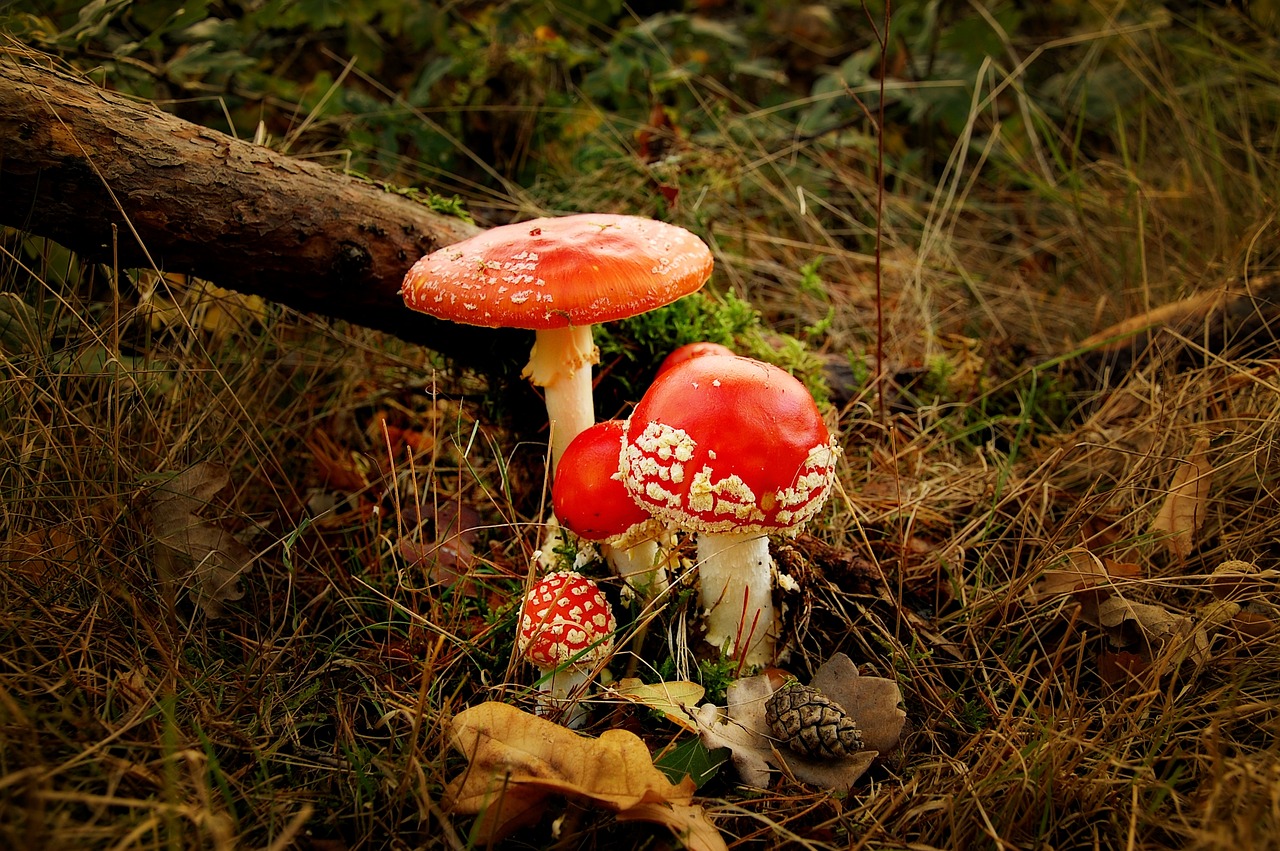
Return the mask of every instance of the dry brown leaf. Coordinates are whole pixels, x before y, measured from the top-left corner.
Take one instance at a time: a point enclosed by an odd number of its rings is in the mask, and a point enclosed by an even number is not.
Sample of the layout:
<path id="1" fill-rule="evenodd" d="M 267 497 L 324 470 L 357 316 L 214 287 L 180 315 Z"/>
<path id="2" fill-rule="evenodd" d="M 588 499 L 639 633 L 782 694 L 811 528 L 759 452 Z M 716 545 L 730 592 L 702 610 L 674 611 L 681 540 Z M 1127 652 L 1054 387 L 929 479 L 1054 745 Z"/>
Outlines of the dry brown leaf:
<path id="1" fill-rule="evenodd" d="M 447 812 L 479 815 L 475 831 L 481 844 L 499 840 L 517 829 L 534 823 L 545 813 L 547 796 L 562 795 L 594 803 L 616 812 L 620 820 L 642 820 L 667 825 L 692 851 L 724 851 L 728 848 L 701 808 L 691 802 L 695 786 L 690 777 L 675 785 L 653 764 L 646 744 L 634 734 L 621 730 L 608 730 L 598 738 L 585 737 L 561 726 L 503 703 L 486 702 L 455 715 L 450 729 L 451 744 L 468 758 L 468 768 L 447 786 L 444 802 Z"/>
<path id="2" fill-rule="evenodd" d="M 1061 566 L 1044 572 L 1034 589 L 1036 600 L 1041 602 L 1068 596 L 1077 603 L 1076 615 L 1081 622 L 1100 629 L 1114 649 L 1099 651 L 1098 661 L 1100 674 L 1108 683 L 1119 684 L 1149 670 L 1156 658 L 1166 658 L 1176 667 L 1186 660 L 1201 666 L 1209 660 L 1210 640 L 1206 625 L 1157 605 L 1130 601 L 1124 597 L 1118 580 L 1135 580 L 1141 577 L 1141 566 L 1096 557 L 1085 548 L 1075 548 L 1061 553 Z"/>
<path id="3" fill-rule="evenodd" d="M 1079 605 L 1079 616 L 1084 622 L 1095 626 L 1099 625 L 1098 611 L 1100 603 L 1121 593 L 1119 584 L 1140 578 L 1142 569 L 1137 565 L 1099 558 L 1085 547 L 1076 547 L 1060 552 L 1054 568 L 1046 569 L 1032 590 L 1037 602 L 1044 602 L 1068 595 Z"/>
<path id="4" fill-rule="evenodd" d="M 69 531 L 69 523 L 37 530 L 14 536 L 0 547 L 0 562 L 7 570 L 23 574 L 36 581 L 46 581 L 61 571 L 73 569 L 85 560 L 86 554 L 81 538 Z"/>
<path id="5" fill-rule="evenodd" d="M 430 520 L 434 530 L 434 541 L 428 544 L 421 540 L 417 532 L 396 542 L 398 551 L 408 564 L 421 569 L 430 584 L 452 585 L 467 574 L 478 560 L 475 551 L 482 521 L 478 510 L 458 500 L 423 506 L 414 505 L 406 507 L 406 515 L 419 522 Z"/>
<path id="6" fill-rule="evenodd" d="M 1209 579 L 1210 590 L 1217 599 L 1234 600 L 1273 593 L 1280 579 L 1280 572 L 1273 569 L 1262 570 L 1252 562 L 1240 560 L 1229 560 L 1221 563 L 1214 569 Z"/>
<path id="7" fill-rule="evenodd" d="M 1144 572 L 1142 567 L 1138 564 L 1130 562 L 1122 562 L 1103 556 L 1102 562 L 1108 576 L 1114 579 L 1130 581 L 1140 578 Z"/>
<path id="8" fill-rule="evenodd" d="M 1160 537 L 1170 553 L 1180 560 L 1185 560 L 1194 547 L 1194 537 L 1204 520 L 1213 471 L 1206 456 L 1210 444 L 1209 437 L 1199 437 L 1187 457 L 1180 462 L 1171 482 L 1165 500 L 1150 527 L 1150 531 Z"/>
<path id="9" fill-rule="evenodd" d="M 1114 651 L 1106 650 L 1099 653 L 1097 662 L 1100 676 L 1104 682 L 1114 686 L 1124 685 L 1141 678 L 1150 668 L 1150 660 L 1140 654 L 1128 651 Z"/>
<path id="10" fill-rule="evenodd" d="M 696 716 L 703 744 L 709 750 L 729 748 L 731 760 L 743 785 L 764 789 L 769 786 L 771 767 L 777 764 L 764 711 L 764 703 L 775 688 L 768 674 L 737 680 L 730 684 L 726 692 L 726 708 L 707 703 L 698 709 Z"/>
<path id="11" fill-rule="evenodd" d="M 343 448 L 326 430 L 314 429 L 305 439 L 305 443 L 312 456 L 313 464 L 320 482 L 323 487 L 348 493 L 355 493 L 368 487 L 368 471 L 358 463 L 355 454 Z"/>
<path id="12" fill-rule="evenodd" d="M 617 821 L 622 822 L 643 821 L 666 826 L 679 839 L 686 849 L 693 851 L 710 851 L 728 848 L 723 838 L 700 805 L 645 801 L 617 814 Z"/>
<path id="13" fill-rule="evenodd" d="M 827 789 L 846 790 L 867 770 L 877 756 L 897 746 L 907 716 L 900 706 L 902 695 L 896 682 L 878 677 L 861 677 L 851 659 L 843 653 L 837 653 L 815 672 L 811 685 L 843 708 L 859 725 L 866 748 L 844 759 L 818 759 L 802 756 L 772 737 L 765 716 L 764 704 L 775 689 L 773 678 L 765 674 L 736 681 L 729 686 L 725 708 L 706 704 L 698 710 L 697 716 L 704 745 L 710 749 L 728 747 L 742 783 L 759 788 L 768 788 L 771 766 L 786 771 L 797 780 Z"/>
<path id="14" fill-rule="evenodd" d="M 1098 610 L 1099 625 L 1108 631 L 1113 643 L 1121 647 L 1148 644 L 1161 643 L 1176 635 L 1185 633 L 1191 622 L 1189 617 L 1177 615 L 1160 606 L 1142 603 L 1130 602 L 1120 597 L 1114 597 L 1100 603 Z"/>
<path id="15" fill-rule="evenodd" d="M 891 679 L 860 676 L 851 659 L 843 653 L 836 653 L 816 671 L 810 684 L 845 708 L 861 728 L 865 748 L 884 754 L 897 747 L 907 715 L 900 705 L 903 699 L 899 685 Z"/>
<path id="16" fill-rule="evenodd" d="M 1103 561 L 1086 548 L 1076 547 L 1062 552 L 1054 560 L 1055 567 L 1044 571 L 1033 589 L 1037 602 L 1044 602 L 1065 595 L 1073 595 L 1080 592 L 1101 589 L 1106 592 L 1103 596 L 1109 595 L 1112 579 Z"/>
<path id="17" fill-rule="evenodd" d="M 1116 646 L 1133 649 L 1148 661 L 1167 655 L 1175 665 L 1189 660 L 1200 666 L 1208 661 L 1209 639 L 1205 629 L 1193 623 L 1191 617 L 1176 614 L 1160 606 L 1149 604 L 1129 602 L 1118 596 L 1100 602 L 1098 609 L 1098 622 Z"/>
<path id="18" fill-rule="evenodd" d="M 199 517 L 195 513 L 230 482 L 230 471 L 220 465 L 206 462 L 190 467 L 156 489 L 152 502 L 151 524 L 156 543 L 156 559 L 159 578 L 173 594 L 180 587 L 190 587 L 197 605 L 210 617 L 220 616 L 224 604 L 242 597 L 236 579 L 252 562 L 253 554 L 228 531 Z"/>

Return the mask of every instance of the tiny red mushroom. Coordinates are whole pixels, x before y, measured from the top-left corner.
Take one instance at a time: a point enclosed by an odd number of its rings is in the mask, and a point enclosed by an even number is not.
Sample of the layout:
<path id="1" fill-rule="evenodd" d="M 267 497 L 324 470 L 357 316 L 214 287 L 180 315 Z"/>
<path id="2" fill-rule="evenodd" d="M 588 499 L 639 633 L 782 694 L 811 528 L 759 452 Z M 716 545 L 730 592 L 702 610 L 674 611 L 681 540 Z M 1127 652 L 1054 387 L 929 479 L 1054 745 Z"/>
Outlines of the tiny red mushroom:
<path id="1" fill-rule="evenodd" d="M 606 420 L 592 425 L 576 436 L 564 452 L 552 487 L 552 499 L 556 517 L 563 526 L 582 538 L 599 544 L 602 553 L 619 576 L 647 597 L 666 589 L 665 568 L 659 563 L 660 551 L 658 540 L 664 535 L 663 524 L 633 500 L 622 483 L 619 465 L 626 422 L 619 420 Z"/>
<path id="2" fill-rule="evenodd" d="M 735 354 L 732 350 L 722 344 L 706 341 L 700 341 L 685 344 L 676 348 L 667 355 L 659 366 L 656 375 L 660 375 L 672 368 L 688 360 L 709 355 L 726 355 L 731 356 Z"/>
<path id="3" fill-rule="evenodd" d="M 422 257 L 407 273 L 401 291 L 407 307 L 441 318 L 478 326 L 535 329 L 535 346 L 523 374 L 544 390 L 551 430 L 552 471 L 569 442 L 594 420 L 591 367 L 600 358 L 592 340 L 591 325 L 637 315 L 669 303 L 700 288 L 710 276 L 714 260 L 708 247 L 695 234 L 677 226 L 641 217 L 606 214 L 580 214 L 500 226 Z"/>
<path id="4" fill-rule="evenodd" d="M 573 572 L 553 572 L 543 577 L 527 594 L 522 607 L 517 635 L 517 651 L 523 659 L 534 664 L 542 674 L 539 687 L 545 694 L 547 707 L 551 709 L 567 708 L 571 725 L 585 719 L 585 712 L 577 709 L 576 694 L 589 679 L 595 669 L 612 655 L 616 622 L 610 605 L 599 587 L 593 580 Z"/>
<path id="5" fill-rule="evenodd" d="M 641 506 L 672 524 L 697 533 L 701 601 L 707 612 L 707 641 L 750 665 L 764 665 L 773 662 L 777 632 L 771 591 L 773 567 L 766 534 L 795 532 L 819 510 L 830 492 L 839 452 L 810 393 L 798 380 L 780 368 L 748 358 L 714 355 L 687 360 L 657 378 L 638 404 L 628 422 L 621 464 L 624 485 Z"/>

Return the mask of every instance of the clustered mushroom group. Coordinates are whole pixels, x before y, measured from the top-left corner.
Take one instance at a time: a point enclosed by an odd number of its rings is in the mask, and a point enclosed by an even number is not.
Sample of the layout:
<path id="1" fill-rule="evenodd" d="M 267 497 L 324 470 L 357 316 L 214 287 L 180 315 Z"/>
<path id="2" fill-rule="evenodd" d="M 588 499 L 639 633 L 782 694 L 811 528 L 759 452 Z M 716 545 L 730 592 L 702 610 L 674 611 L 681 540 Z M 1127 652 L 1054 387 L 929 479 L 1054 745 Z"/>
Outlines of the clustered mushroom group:
<path id="1" fill-rule="evenodd" d="M 774 565 L 767 536 L 796 532 L 820 510 L 830 492 L 840 451 L 810 393 L 800 381 L 778 367 L 736 354 L 715 343 L 695 343 L 671 353 L 628 419 L 595 423 L 591 368 L 598 360 L 590 326 L 658 308 L 700 288 L 710 276 L 713 256 L 701 239 L 677 226 L 633 216 L 582 214 L 505 225 L 424 256 L 407 274 L 401 293 L 410 309 L 472 325 L 534 329 L 537 336 L 525 375 L 544 392 L 548 414 L 553 506 L 558 524 L 597 546 L 626 585 L 652 603 L 672 582 L 665 570 L 674 533 L 696 536 L 700 603 L 707 616 L 705 638 L 712 650 L 754 668 L 776 661 L 780 627 L 772 596 Z M 608 602 L 595 582 L 572 572 L 556 571 L 538 579 L 527 593 L 520 616 L 517 648 L 539 670 L 543 706 L 574 723 L 582 714 L 563 710 L 612 653 L 616 623 Z"/>

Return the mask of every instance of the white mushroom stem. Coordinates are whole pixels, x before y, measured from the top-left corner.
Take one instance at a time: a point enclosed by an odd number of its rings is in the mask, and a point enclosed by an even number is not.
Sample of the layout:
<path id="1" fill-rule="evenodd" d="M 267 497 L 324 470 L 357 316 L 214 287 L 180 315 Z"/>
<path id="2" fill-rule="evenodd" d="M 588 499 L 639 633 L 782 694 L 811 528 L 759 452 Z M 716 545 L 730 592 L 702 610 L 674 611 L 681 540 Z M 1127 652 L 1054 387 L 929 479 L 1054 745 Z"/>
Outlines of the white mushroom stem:
<path id="1" fill-rule="evenodd" d="M 617 576 L 639 593 L 642 599 L 650 600 L 665 592 L 669 585 L 668 570 L 675 541 L 673 533 L 656 520 L 652 519 L 635 526 L 627 532 L 597 544 L 601 553 Z"/>
<path id="2" fill-rule="evenodd" d="M 599 548 L 616 575 L 628 585 L 637 590 L 643 598 L 647 599 L 657 595 L 666 589 L 668 583 L 664 566 L 658 563 L 659 549 L 657 541 L 647 540 L 630 547 L 613 546 L 606 543 L 600 543 Z"/>
<path id="3" fill-rule="evenodd" d="M 698 534 L 697 549 L 701 603 L 706 612 L 706 641 L 749 666 L 771 664 L 774 660 L 775 644 L 778 632 L 771 591 L 773 564 L 766 536 L 752 533 L 711 534 L 703 532 Z"/>
<path id="4" fill-rule="evenodd" d="M 536 330 L 535 343 L 528 363 L 521 375 L 543 389 L 551 431 L 551 461 L 553 474 L 565 449 L 572 440 L 594 422 L 594 409 L 592 391 L 592 366 L 599 362 L 599 352 L 592 339 L 592 325 Z"/>
<path id="5" fill-rule="evenodd" d="M 584 686 L 590 679 L 590 669 L 581 668 L 575 665 L 568 665 L 557 668 L 539 668 L 542 677 L 538 685 L 538 714 L 558 717 L 568 728 L 577 729 L 583 725 L 588 715 L 587 706 L 581 702 Z"/>

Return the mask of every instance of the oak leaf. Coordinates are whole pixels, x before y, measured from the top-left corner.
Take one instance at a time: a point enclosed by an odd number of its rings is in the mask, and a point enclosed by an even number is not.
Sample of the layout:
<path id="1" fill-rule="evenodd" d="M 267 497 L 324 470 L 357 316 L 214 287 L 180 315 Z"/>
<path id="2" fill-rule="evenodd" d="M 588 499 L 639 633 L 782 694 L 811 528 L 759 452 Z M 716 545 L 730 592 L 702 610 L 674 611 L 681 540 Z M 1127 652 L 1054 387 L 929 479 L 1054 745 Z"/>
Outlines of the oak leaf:
<path id="1" fill-rule="evenodd" d="M 468 768 L 447 786 L 444 801 L 446 811 L 458 814 L 479 814 L 474 833 L 481 844 L 498 841 L 520 828 L 536 823 L 546 810 L 548 797 L 556 795 L 579 799 L 614 811 L 620 821 L 647 821 L 667 826 L 691 851 L 728 851 L 723 839 L 700 806 L 691 802 L 696 785 L 687 777 L 675 785 L 654 765 L 646 744 L 631 732 L 610 729 L 597 738 L 583 736 L 557 724 L 502 703 L 486 702 L 458 713 L 451 723 L 450 742 L 468 761 Z"/>
<path id="2" fill-rule="evenodd" d="M 230 482 L 230 473 L 224 466 L 204 461 L 189 468 L 158 487 L 152 497 L 151 530 L 155 538 L 158 579 L 172 595 L 179 587 L 189 587 L 196 603 L 209 618 L 221 615 L 224 603 L 239 599 L 242 595 L 236 579 L 253 561 L 253 553 L 226 529 L 197 515 L 197 511 Z"/>
<path id="3" fill-rule="evenodd" d="M 1208 437 L 1200 437 L 1186 457 L 1180 462 L 1171 482 L 1165 500 L 1150 526 L 1150 531 L 1160 537 L 1170 553 L 1180 560 L 1186 559 L 1194 547 L 1195 534 L 1203 523 L 1212 480 L 1213 471 L 1206 456 L 1210 442 Z"/>

